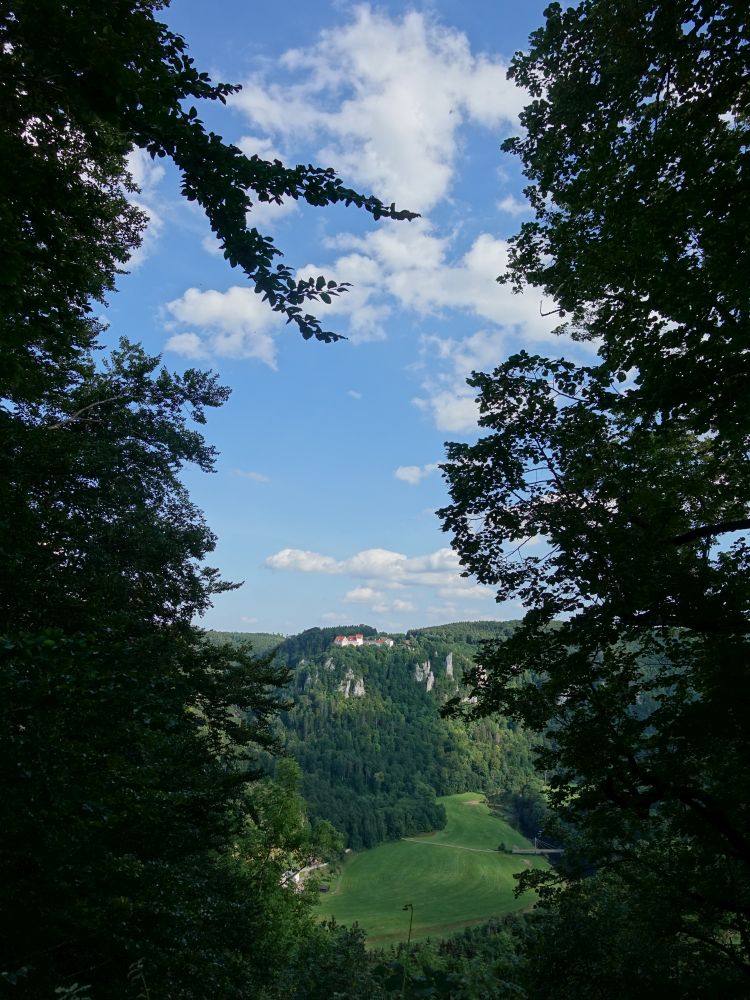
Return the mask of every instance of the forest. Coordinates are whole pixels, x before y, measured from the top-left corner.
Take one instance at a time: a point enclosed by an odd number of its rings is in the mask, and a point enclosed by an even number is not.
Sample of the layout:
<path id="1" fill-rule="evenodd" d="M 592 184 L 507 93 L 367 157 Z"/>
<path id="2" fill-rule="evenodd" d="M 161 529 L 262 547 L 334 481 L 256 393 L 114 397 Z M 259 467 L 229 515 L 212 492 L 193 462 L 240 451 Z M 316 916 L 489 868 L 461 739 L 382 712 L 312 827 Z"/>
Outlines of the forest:
<path id="1" fill-rule="evenodd" d="M 503 623 L 492 623 L 492 630 L 478 622 L 464 625 L 410 632 L 392 648 L 369 647 L 333 649 L 311 656 L 314 642 L 301 644 L 309 632 L 285 641 L 276 651 L 275 661 L 291 667 L 290 653 L 297 664 L 290 690 L 294 705 L 279 716 L 285 731 L 285 751 L 297 761 L 302 771 L 302 791 L 312 818 L 325 818 L 346 836 L 347 845 L 353 849 L 370 848 L 381 842 L 443 827 L 445 819 L 435 797 L 472 789 L 492 793 L 511 807 L 517 797 L 539 795 L 540 781 L 533 765 L 533 741 L 518 727 L 501 719 L 482 719 L 468 725 L 441 717 L 440 708 L 461 688 L 463 673 L 475 663 L 469 652 L 478 648 L 483 634 L 503 634 L 513 627 Z M 345 696 L 341 688 L 347 674 L 363 680 L 364 696 Z M 427 690 L 428 678 L 418 679 L 420 665 L 427 664 L 435 683 Z"/>
<path id="2" fill-rule="evenodd" d="M 105 349 L 102 313 L 147 227 L 127 158 L 134 147 L 174 165 L 183 197 L 205 216 L 225 264 L 303 339 L 330 343 L 341 337 L 317 313 L 348 290 L 346 280 L 295 276 L 276 242 L 248 222 L 253 205 L 296 202 L 408 223 L 416 213 L 345 185 L 332 169 L 248 155 L 205 125 L 200 109 L 224 104 L 238 90 L 197 67 L 186 39 L 159 20 L 167 0 L 10 0 L 0 11 L 0 191 L 3 275 L 0 285 L 0 696 L 1 854 L 0 991 L 19 1000 L 137 1000 L 442 997 L 446 1000 L 748 996 L 750 979 L 749 681 L 750 447 L 750 26 L 746 4 L 731 0 L 588 0 L 551 6 L 508 72 L 528 97 L 519 132 L 503 144 L 523 172 L 531 215 L 511 240 L 504 286 L 537 288 L 571 342 L 586 346 L 588 362 L 522 350 L 469 378 L 479 407 L 479 437 L 448 444 L 442 467 L 450 495 L 439 515 L 463 572 L 524 611 L 515 623 L 460 623 L 404 633 L 393 648 L 329 649 L 331 629 L 262 638 L 256 651 L 235 635 L 210 635 L 197 624 L 214 599 L 238 586 L 209 564 L 218 541 L 186 487 L 186 469 L 214 469 L 217 455 L 203 427 L 230 394 L 214 373 L 192 366 L 175 373 L 138 343 L 138 330 L 118 329 L 119 346 Z M 519 879 L 540 896 L 534 910 L 443 941 L 367 953 L 362 931 L 315 920 L 315 891 L 288 892 L 283 873 L 340 851 L 343 835 L 357 848 L 441 825 L 435 795 L 470 785 L 496 793 L 521 824 L 535 825 L 543 789 L 547 836 L 565 845 L 564 861 Z"/>

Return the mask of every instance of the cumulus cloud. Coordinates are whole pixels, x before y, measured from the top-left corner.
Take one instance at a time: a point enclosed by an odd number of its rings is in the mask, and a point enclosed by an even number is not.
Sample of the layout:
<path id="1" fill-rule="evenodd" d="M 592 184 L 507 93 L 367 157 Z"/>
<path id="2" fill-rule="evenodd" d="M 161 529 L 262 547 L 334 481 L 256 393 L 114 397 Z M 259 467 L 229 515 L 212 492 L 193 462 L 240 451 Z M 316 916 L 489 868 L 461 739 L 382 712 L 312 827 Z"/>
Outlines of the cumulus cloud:
<path id="1" fill-rule="evenodd" d="M 286 159 L 284 155 L 273 142 L 273 141 L 266 136 L 244 135 L 237 143 L 237 145 L 247 157 L 257 156 L 262 159 L 271 162 L 278 160 L 282 162 Z"/>
<path id="2" fill-rule="evenodd" d="M 279 63 L 283 81 L 252 77 L 232 102 L 247 118 L 249 128 L 239 143 L 248 154 L 288 161 L 286 154 L 303 144 L 306 156 L 312 148 L 318 162 L 329 162 L 352 182 L 424 213 L 449 196 L 460 158 L 462 130 L 470 125 L 491 129 L 496 136 L 513 131 L 526 95 L 506 79 L 503 61 L 473 51 L 464 33 L 441 25 L 426 12 L 411 11 L 397 17 L 362 4 L 337 28 L 321 32 L 309 46 L 287 51 Z M 355 344 L 384 339 L 395 315 L 406 310 L 424 319 L 459 312 L 477 319 L 480 330 L 463 339 L 433 337 L 423 342 L 424 377 L 414 401 L 442 432 L 466 431 L 476 426 L 477 408 L 464 380 L 472 370 L 492 368 L 511 343 L 550 340 L 555 318 L 540 317 L 538 294 L 517 296 L 494 280 L 507 267 L 508 243 L 484 232 L 457 250 L 453 238 L 438 233 L 427 217 L 408 224 L 385 220 L 364 236 L 344 232 L 322 242 L 328 254 L 296 271 L 298 279 L 320 274 L 353 286 L 329 305 L 317 304 L 314 311 Z M 211 354 L 257 358 L 275 367 L 275 330 L 284 322 L 246 288 L 213 293 L 191 289 L 165 308 L 180 324 L 167 347 L 197 357 Z M 501 210 L 514 214 L 522 204 L 509 195 L 497 203 Z"/>
<path id="3" fill-rule="evenodd" d="M 318 161 L 331 164 L 348 179 L 416 211 L 426 211 L 447 195 L 458 165 L 460 128 L 470 123 L 508 134 L 517 127 L 517 116 L 524 103 L 524 93 L 506 78 L 506 66 L 501 59 L 473 53 L 464 33 L 438 24 L 426 13 L 411 11 L 398 18 L 361 4 L 347 23 L 322 32 L 311 46 L 286 51 L 280 62 L 289 75 L 289 83 L 266 83 L 260 75 L 246 81 L 233 102 L 256 128 L 289 144 L 300 139 L 316 144 Z"/>
<path id="4" fill-rule="evenodd" d="M 381 548 L 364 549 L 345 559 L 339 559 L 313 551 L 287 548 L 267 557 L 263 565 L 274 570 L 348 576 L 363 580 L 364 585 L 348 592 L 346 600 L 351 601 L 378 601 L 380 605 L 387 604 L 377 586 L 398 589 L 412 586 L 448 589 L 462 596 L 466 593 L 476 594 L 484 590 L 462 575 L 462 568 L 455 552 L 449 548 L 442 548 L 424 555 L 412 556 Z M 389 610 L 407 610 L 408 598 L 404 596 L 389 603 Z M 395 606 L 399 600 L 405 605 L 402 609 Z"/>
<path id="5" fill-rule="evenodd" d="M 531 209 L 528 203 L 517 198 L 512 194 L 505 197 L 497 202 L 497 207 L 499 211 L 509 214 L 514 217 L 531 212 Z"/>
<path id="6" fill-rule="evenodd" d="M 385 220 L 377 229 L 363 236 L 341 233 L 326 241 L 327 248 L 344 252 L 328 265 L 317 263 L 298 270 L 298 278 L 323 273 L 340 281 L 352 281 L 353 289 L 334 300 L 327 311 L 348 321 L 350 338 L 354 343 L 385 338 L 388 319 L 396 308 L 413 312 L 422 317 L 440 316 L 457 311 L 497 325 L 496 329 L 483 330 L 466 342 L 431 340 L 435 360 L 461 364 L 462 381 L 475 365 L 495 365 L 506 340 L 511 336 L 521 338 L 524 342 L 553 340 L 554 318 L 540 316 L 538 298 L 532 295 L 517 295 L 494 279 L 506 269 L 508 256 L 507 242 L 485 233 L 479 234 L 463 254 L 452 257 L 450 239 L 437 236 L 431 223 L 425 219 L 406 225 Z"/>
<path id="7" fill-rule="evenodd" d="M 439 467 L 437 463 L 432 463 L 422 466 L 399 466 L 394 472 L 394 477 L 411 485 L 416 485 L 423 479 L 435 472 Z"/>
<path id="8" fill-rule="evenodd" d="M 358 587 L 346 593 L 343 599 L 346 603 L 369 603 L 382 600 L 383 596 L 382 592 L 380 592 L 370 587 Z"/>
<path id="9" fill-rule="evenodd" d="M 164 176 L 165 172 L 164 168 L 159 161 L 154 159 L 144 150 L 138 147 L 133 147 L 127 157 L 126 163 L 128 171 L 139 190 L 144 196 L 149 197 L 154 194 L 157 187 Z"/>
<path id="10" fill-rule="evenodd" d="M 448 310 L 460 310 L 516 331 L 533 339 L 550 339 L 554 321 L 539 315 L 538 297 L 514 294 L 507 286 L 497 284 L 496 277 L 507 269 L 508 243 L 487 233 L 480 233 L 461 256 L 452 259 L 450 239 L 436 235 L 433 226 L 425 219 L 406 225 L 386 221 L 378 229 L 363 236 L 343 234 L 328 242 L 330 246 L 357 251 L 359 268 L 355 280 L 384 289 L 401 306 L 424 316 L 438 315 Z M 337 266 L 343 269 L 355 255 L 338 259 Z"/>
<path id="11" fill-rule="evenodd" d="M 340 563 L 332 557 L 322 555 L 311 551 L 288 548 L 276 553 L 265 560 L 265 566 L 275 570 L 291 570 L 301 572 L 313 572 L 330 574 L 342 572 Z"/>
<path id="12" fill-rule="evenodd" d="M 224 292 L 213 290 L 202 291 L 191 287 L 179 298 L 167 303 L 165 311 L 173 319 L 167 326 L 179 324 L 196 328 L 198 332 L 181 333 L 171 337 L 166 345 L 168 349 L 194 358 L 213 354 L 226 357 L 259 359 L 272 368 L 276 368 L 276 344 L 272 334 L 283 325 L 283 320 L 267 306 L 254 291 L 246 287 L 233 286 Z"/>
<path id="13" fill-rule="evenodd" d="M 495 598 L 495 593 L 492 588 L 474 585 L 467 581 L 464 586 L 453 586 L 440 588 L 438 592 L 440 597 L 452 600 L 459 599 L 463 600 L 468 599 L 474 600 L 478 598 L 492 600 Z"/>
<path id="14" fill-rule="evenodd" d="M 197 334 L 188 332 L 177 334 L 173 334 L 166 343 L 166 349 L 173 352 L 192 359 L 203 359 L 207 357 L 209 353 L 204 343 Z"/>
<path id="15" fill-rule="evenodd" d="M 141 233 L 141 244 L 133 251 L 128 259 L 127 267 L 131 271 L 137 270 L 151 256 L 157 245 L 164 229 L 164 221 L 156 209 L 141 198 L 135 196 L 131 196 L 127 199 L 145 215 L 147 221 L 145 230 Z"/>
<path id="16" fill-rule="evenodd" d="M 130 256 L 128 266 L 130 270 L 137 270 L 152 253 L 161 237 L 164 227 L 164 222 L 155 204 L 157 197 L 157 188 L 165 173 L 163 166 L 138 147 L 133 147 L 127 157 L 126 163 L 128 171 L 138 189 L 138 193 L 127 194 L 128 200 L 146 216 L 147 222 L 140 246 Z"/>
<path id="17" fill-rule="evenodd" d="M 435 606 L 436 605 L 428 606 L 426 610 L 428 615 L 433 618 L 445 621 L 455 617 L 457 613 L 458 609 L 455 605 L 448 603 L 444 603 L 446 604 Z"/>
<path id="18" fill-rule="evenodd" d="M 413 402 L 417 407 L 431 416 L 437 429 L 442 431 L 459 432 L 471 430 L 477 426 L 479 410 L 472 392 L 459 379 L 451 389 L 437 389 L 433 380 L 426 380 L 422 387 L 430 394 L 426 397 L 415 397 Z"/>
<path id="19" fill-rule="evenodd" d="M 350 283 L 352 287 L 333 299 L 328 306 L 316 302 L 316 313 L 328 316 L 345 317 L 348 322 L 348 337 L 351 342 L 356 344 L 386 339 L 385 323 L 391 312 L 391 305 L 380 295 L 381 273 L 377 262 L 369 256 L 361 253 L 351 253 L 339 257 L 332 265 L 309 264 L 298 269 L 296 275 L 298 280 L 324 274 L 327 279 Z"/>
<path id="20" fill-rule="evenodd" d="M 412 612 L 416 610 L 416 606 L 412 601 L 398 598 L 393 600 L 386 599 L 383 594 L 371 588 L 360 587 L 344 596 L 344 601 L 349 602 L 355 601 L 351 594 L 357 594 L 356 600 L 361 603 L 366 603 L 370 605 L 369 609 L 372 613 L 381 615 L 396 612 Z"/>
<path id="21" fill-rule="evenodd" d="M 412 601 L 397 599 L 392 602 L 392 610 L 399 612 L 411 612 L 417 609 L 416 608 Z"/>
<path id="22" fill-rule="evenodd" d="M 222 247 L 220 242 L 212 232 L 211 234 L 202 238 L 201 245 L 206 252 L 213 256 L 217 256 L 223 253 Z"/>
<path id="23" fill-rule="evenodd" d="M 353 183 L 425 213 L 449 196 L 460 158 L 462 129 L 472 126 L 490 129 L 496 135 L 513 131 L 526 97 L 506 77 L 506 66 L 500 59 L 472 51 L 466 35 L 417 10 L 394 17 L 365 4 L 357 7 L 343 24 L 322 32 L 309 46 L 286 51 L 278 67 L 286 78 L 269 82 L 260 75 L 247 80 L 232 102 L 248 119 L 248 132 L 239 142 L 247 154 L 288 161 L 284 154 L 303 144 L 306 156 L 311 147 L 318 162 L 329 162 Z M 529 341 L 548 334 L 552 324 L 540 319 L 535 303 L 494 282 L 507 263 L 507 244 L 484 232 L 456 255 L 451 239 L 438 235 L 426 218 L 406 225 L 382 220 L 377 229 L 362 237 L 344 233 L 323 243 L 335 259 L 298 268 L 297 277 L 321 274 L 353 285 L 348 293 L 315 308 L 319 315 L 332 318 L 354 344 L 384 339 L 396 309 L 412 311 L 423 318 L 459 310 Z M 275 364 L 272 315 L 259 300 L 238 302 L 239 288 L 225 293 L 190 290 L 166 308 L 193 328 L 204 352 L 240 357 L 254 357 Z M 470 369 L 457 376 L 459 348 L 446 341 L 445 356 L 436 355 L 438 374 L 421 388 L 420 401 L 440 430 L 462 429 L 474 422 L 476 410 L 461 383 Z M 173 340 L 170 349 L 198 349 L 194 341 Z M 495 333 L 493 362 L 504 335 Z M 292 210 L 286 205 L 269 212 Z"/>

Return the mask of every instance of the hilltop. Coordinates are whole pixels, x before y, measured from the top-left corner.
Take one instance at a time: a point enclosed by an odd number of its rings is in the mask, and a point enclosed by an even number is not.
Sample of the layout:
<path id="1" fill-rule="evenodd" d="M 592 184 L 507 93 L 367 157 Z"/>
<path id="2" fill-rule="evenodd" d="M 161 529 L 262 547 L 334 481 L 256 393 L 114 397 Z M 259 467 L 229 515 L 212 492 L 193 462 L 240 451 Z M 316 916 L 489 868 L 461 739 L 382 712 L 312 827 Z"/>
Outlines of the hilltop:
<path id="1" fill-rule="evenodd" d="M 275 644 L 274 662 L 289 669 L 291 707 L 280 715 L 280 733 L 287 753 L 301 765 L 302 789 L 313 821 L 326 818 L 344 834 L 350 848 L 370 848 L 381 842 L 442 828 L 447 816 L 437 797 L 473 790 L 491 793 L 507 802 L 510 816 L 522 824 L 530 809 L 538 808 L 530 739 L 517 725 L 494 718 L 466 724 L 441 718 L 440 709 L 449 698 L 466 696 L 463 679 L 483 641 L 508 637 L 514 622 L 457 622 L 390 635 L 393 646 L 375 643 L 383 634 L 365 624 L 312 628 Z M 336 636 L 363 635 L 363 645 L 336 646 Z M 235 633 L 232 640 L 253 639 L 254 634 Z"/>

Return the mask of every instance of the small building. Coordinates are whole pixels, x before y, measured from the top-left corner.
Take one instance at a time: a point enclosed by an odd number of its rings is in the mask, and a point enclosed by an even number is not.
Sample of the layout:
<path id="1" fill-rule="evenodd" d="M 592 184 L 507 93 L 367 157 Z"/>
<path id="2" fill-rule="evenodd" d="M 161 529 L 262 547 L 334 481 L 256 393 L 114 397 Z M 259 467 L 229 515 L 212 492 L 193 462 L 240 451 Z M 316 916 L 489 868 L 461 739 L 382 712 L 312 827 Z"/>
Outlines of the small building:
<path id="1" fill-rule="evenodd" d="M 334 640 L 334 645 L 339 647 L 352 646 L 362 646 L 364 643 L 364 636 L 360 633 L 350 635 L 348 636 L 336 636 Z"/>

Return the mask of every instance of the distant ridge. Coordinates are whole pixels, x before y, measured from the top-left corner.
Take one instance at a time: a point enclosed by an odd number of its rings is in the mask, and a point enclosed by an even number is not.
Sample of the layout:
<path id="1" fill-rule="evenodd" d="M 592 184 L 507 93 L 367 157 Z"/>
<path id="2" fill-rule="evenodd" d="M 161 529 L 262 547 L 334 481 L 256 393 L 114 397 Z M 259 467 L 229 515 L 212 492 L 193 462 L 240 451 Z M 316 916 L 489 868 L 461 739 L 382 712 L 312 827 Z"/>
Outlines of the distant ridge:
<path id="1" fill-rule="evenodd" d="M 275 649 L 275 662 L 290 669 L 292 707 L 281 715 L 287 753 L 296 759 L 303 771 L 303 792 L 313 820 L 327 819 L 346 835 L 349 847 L 357 849 L 442 827 L 446 816 L 436 797 L 472 790 L 490 793 L 496 797 L 513 795 L 535 781 L 530 736 L 501 719 L 486 719 L 469 724 L 441 717 L 440 708 L 450 699 L 469 696 L 462 682 L 484 640 L 501 640 L 515 629 L 516 622 L 481 621 L 448 623 L 399 633 L 382 633 L 364 624 L 308 629 L 281 642 Z M 391 635 L 394 645 L 335 646 L 337 634 Z"/>

